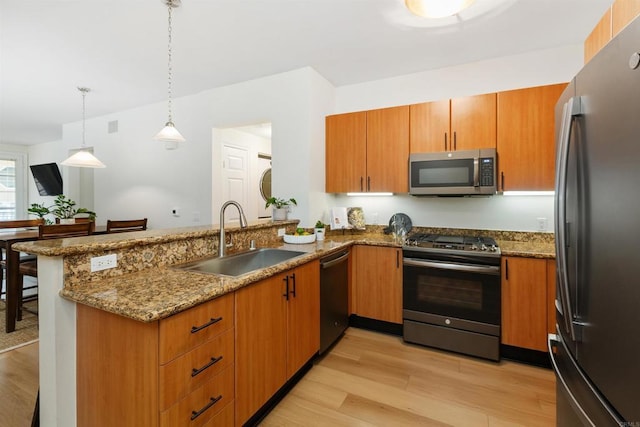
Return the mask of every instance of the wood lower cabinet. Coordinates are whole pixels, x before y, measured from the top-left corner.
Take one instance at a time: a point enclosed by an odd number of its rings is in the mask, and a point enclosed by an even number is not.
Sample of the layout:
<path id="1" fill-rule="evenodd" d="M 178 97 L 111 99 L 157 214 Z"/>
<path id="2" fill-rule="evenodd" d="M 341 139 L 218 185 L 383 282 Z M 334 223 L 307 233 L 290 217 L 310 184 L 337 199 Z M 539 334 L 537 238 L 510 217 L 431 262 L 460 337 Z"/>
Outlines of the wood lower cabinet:
<path id="1" fill-rule="evenodd" d="M 404 193 L 408 192 L 409 114 L 409 106 L 401 106 L 367 111 L 326 116 L 326 192 L 333 193 L 358 192 L 387 192 Z"/>
<path id="2" fill-rule="evenodd" d="M 284 383 L 318 352 L 320 343 L 319 328 L 320 317 L 319 308 L 319 261 L 314 261 L 238 290 L 235 294 L 236 312 L 236 425 L 242 425 L 276 393 Z"/>
<path id="3" fill-rule="evenodd" d="M 448 151 L 453 151 L 496 147 L 496 93 L 485 94 L 410 105 L 410 153 Z"/>
<path id="4" fill-rule="evenodd" d="M 106 426 L 188 426 L 233 425 L 233 419 L 234 385 L 234 347 L 233 343 L 234 311 L 234 295 L 227 295 L 202 304 L 160 321 L 144 323 L 79 304 L 77 310 L 77 426 Z"/>
<path id="5" fill-rule="evenodd" d="M 547 286 L 547 260 L 541 259 L 502 256 L 502 309 L 501 340 L 502 344 L 529 349 L 543 351 L 547 351 L 548 311 Z"/>
<path id="6" fill-rule="evenodd" d="M 398 248 L 357 245 L 353 247 L 352 255 L 354 264 L 353 271 L 353 290 L 354 312 L 359 316 L 398 324 L 402 324 L 402 250 Z"/>
<path id="7" fill-rule="evenodd" d="M 517 190 L 528 191 L 553 190 L 555 178 L 555 141 L 554 122 L 555 106 L 566 85 L 565 83 L 500 92 L 497 95 L 498 120 L 497 145 L 499 169 L 498 180 L 499 189 L 503 191 L 512 191 Z"/>

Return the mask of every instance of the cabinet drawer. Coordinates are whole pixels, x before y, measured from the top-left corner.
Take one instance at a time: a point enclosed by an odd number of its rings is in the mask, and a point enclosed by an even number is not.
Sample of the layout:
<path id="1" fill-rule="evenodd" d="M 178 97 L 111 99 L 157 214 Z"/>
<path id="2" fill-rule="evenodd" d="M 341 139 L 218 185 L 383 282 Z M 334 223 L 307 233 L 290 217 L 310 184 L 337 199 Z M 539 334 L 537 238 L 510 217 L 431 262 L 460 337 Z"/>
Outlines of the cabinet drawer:
<path id="1" fill-rule="evenodd" d="M 165 365 L 160 366 L 159 376 L 160 390 L 160 411 L 164 410 L 217 375 L 228 366 L 233 364 L 234 358 L 234 338 L 233 329 L 230 329 Z"/>
<path id="2" fill-rule="evenodd" d="M 164 364 L 185 353 L 228 329 L 233 328 L 233 294 L 229 294 L 202 304 L 160 321 L 159 344 L 160 364 Z"/>
<path id="3" fill-rule="evenodd" d="M 214 378 L 197 389 L 179 402 L 160 414 L 160 427 L 178 427 L 182 426 L 199 427 L 206 425 L 217 414 L 232 402 L 234 398 L 234 370 L 232 364 Z"/>

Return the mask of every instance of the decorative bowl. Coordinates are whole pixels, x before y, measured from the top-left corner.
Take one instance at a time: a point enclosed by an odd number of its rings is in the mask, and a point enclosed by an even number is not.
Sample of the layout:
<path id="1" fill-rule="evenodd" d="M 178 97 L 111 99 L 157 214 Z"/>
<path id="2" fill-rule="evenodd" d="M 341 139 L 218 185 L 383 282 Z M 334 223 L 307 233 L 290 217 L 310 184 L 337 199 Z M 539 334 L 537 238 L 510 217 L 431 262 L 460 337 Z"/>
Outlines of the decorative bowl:
<path id="1" fill-rule="evenodd" d="M 299 244 L 305 244 L 314 242 L 316 238 L 315 234 L 303 235 L 290 235 L 286 234 L 282 237 L 284 237 L 284 242 L 286 243 Z"/>

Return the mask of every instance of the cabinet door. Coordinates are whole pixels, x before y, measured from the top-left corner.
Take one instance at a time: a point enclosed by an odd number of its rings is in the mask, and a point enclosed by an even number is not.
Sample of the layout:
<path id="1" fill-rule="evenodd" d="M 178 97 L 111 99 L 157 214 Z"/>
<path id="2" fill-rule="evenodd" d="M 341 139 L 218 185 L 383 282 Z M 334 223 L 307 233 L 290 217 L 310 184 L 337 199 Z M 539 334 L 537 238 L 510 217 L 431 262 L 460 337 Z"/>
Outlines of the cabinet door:
<path id="1" fill-rule="evenodd" d="M 513 346 L 542 351 L 546 351 L 547 325 L 547 290 L 546 286 L 547 270 L 546 260 L 540 259 L 513 257 L 502 257 L 502 323 L 501 327 L 502 333 L 501 343 Z"/>
<path id="2" fill-rule="evenodd" d="M 366 111 L 328 116 L 326 118 L 326 187 L 325 191 L 331 193 L 360 192 L 365 190 L 366 168 Z"/>
<path id="3" fill-rule="evenodd" d="M 640 0 L 616 0 L 612 5 L 611 9 L 612 17 L 611 15 L 612 29 L 612 37 L 615 37 L 620 31 L 640 14 Z"/>
<path id="4" fill-rule="evenodd" d="M 281 274 L 241 289 L 235 292 L 236 315 L 236 352 L 236 424 L 243 424 L 286 382 L 286 316 L 287 302 L 285 298 L 285 275 Z"/>
<path id="5" fill-rule="evenodd" d="M 449 145 L 451 141 L 450 134 L 450 100 L 444 100 L 411 105 L 410 108 L 410 153 L 433 152 L 449 151 Z"/>
<path id="6" fill-rule="evenodd" d="M 402 323 L 402 258 L 401 249 L 385 247 L 365 246 L 355 246 L 354 249 L 356 290 L 355 307 L 356 314 L 363 317 L 395 323 Z"/>
<path id="7" fill-rule="evenodd" d="M 486 94 L 466 97 L 451 99 L 451 131 L 453 139 L 453 151 L 484 148 L 496 148 L 496 93 Z"/>
<path id="8" fill-rule="evenodd" d="M 584 60 L 585 64 L 601 49 L 610 41 L 612 37 L 611 14 L 611 8 L 609 8 L 589 35 L 585 41 L 584 46 Z"/>
<path id="9" fill-rule="evenodd" d="M 367 111 L 367 157 L 366 161 L 367 165 L 366 191 L 381 192 L 408 193 L 408 187 L 409 126 L 409 105 L 389 108 Z"/>
<path id="10" fill-rule="evenodd" d="M 508 91 L 498 93 L 498 140 L 497 147 L 499 158 L 499 186 L 502 191 L 517 190 L 554 190 L 555 155 L 554 112 L 556 104 L 562 92 L 566 88 L 566 84 L 551 85 Z"/>
<path id="11" fill-rule="evenodd" d="M 288 335 L 287 346 L 288 350 L 287 365 L 287 378 L 289 378 L 299 370 L 313 355 L 319 351 L 320 341 L 320 291 L 319 280 L 320 276 L 319 261 L 316 260 L 297 268 L 290 274 L 290 288 L 288 304 Z"/>

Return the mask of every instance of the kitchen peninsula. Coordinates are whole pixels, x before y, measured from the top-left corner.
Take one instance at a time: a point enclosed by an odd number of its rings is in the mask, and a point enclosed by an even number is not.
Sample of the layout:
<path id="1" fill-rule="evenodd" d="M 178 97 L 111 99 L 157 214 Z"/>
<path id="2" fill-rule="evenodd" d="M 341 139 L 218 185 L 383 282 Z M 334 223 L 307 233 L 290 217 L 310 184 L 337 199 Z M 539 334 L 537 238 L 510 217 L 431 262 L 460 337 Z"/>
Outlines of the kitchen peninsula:
<path id="1" fill-rule="evenodd" d="M 40 282 L 48 285 L 40 287 L 40 356 L 41 417 L 45 425 L 68 426 L 83 425 L 76 420 L 78 402 L 76 392 L 82 371 L 76 372 L 76 356 L 80 343 L 76 346 L 76 331 L 84 325 L 77 324 L 77 313 L 84 309 L 116 319 L 131 320 L 130 324 L 142 327 L 160 322 L 182 312 L 224 300 L 223 296 L 241 289 L 248 285 L 306 265 L 327 254 L 355 244 L 388 247 L 400 247 L 378 229 L 373 232 L 346 234 L 330 234 L 326 240 L 306 245 L 293 245 L 283 244 L 277 230 L 285 227 L 290 233 L 296 227 L 297 221 L 277 222 L 264 221 L 251 224 L 247 229 L 230 229 L 236 250 L 248 250 L 250 240 L 254 240 L 258 247 L 274 247 L 305 252 L 306 254 L 265 269 L 258 270 L 236 278 L 209 275 L 168 268 L 173 265 L 217 254 L 218 229 L 208 227 L 194 227 L 179 229 L 157 230 L 125 234 L 26 243 L 15 246 L 18 250 L 39 254 Z M 539 253 L 529 244 L 513 244 L 512 252 L 502 250 L 505 255 L 553 258 L 549 242 L 538 243 Z M 90 272 L 90 258 L 117 253 L 118 265 L 115 269 Z M 126 347 L 118 349 L 125 358 L 131 349 Z"/>

